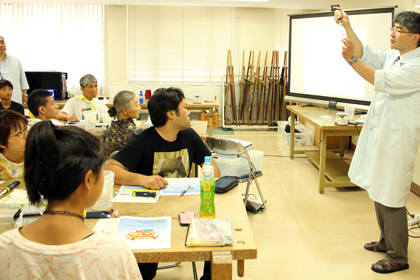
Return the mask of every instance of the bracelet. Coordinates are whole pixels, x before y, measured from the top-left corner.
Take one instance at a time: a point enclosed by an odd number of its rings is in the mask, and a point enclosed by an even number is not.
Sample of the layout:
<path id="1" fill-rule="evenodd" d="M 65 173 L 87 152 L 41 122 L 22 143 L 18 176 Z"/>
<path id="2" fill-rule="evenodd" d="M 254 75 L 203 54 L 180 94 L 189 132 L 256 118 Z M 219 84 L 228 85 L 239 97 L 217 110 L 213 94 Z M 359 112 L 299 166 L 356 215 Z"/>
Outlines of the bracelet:
<path id="1" fill-rule="evenodd" d="M 28 97 L 28 94 L 24 93 L 21 95 Z"/>

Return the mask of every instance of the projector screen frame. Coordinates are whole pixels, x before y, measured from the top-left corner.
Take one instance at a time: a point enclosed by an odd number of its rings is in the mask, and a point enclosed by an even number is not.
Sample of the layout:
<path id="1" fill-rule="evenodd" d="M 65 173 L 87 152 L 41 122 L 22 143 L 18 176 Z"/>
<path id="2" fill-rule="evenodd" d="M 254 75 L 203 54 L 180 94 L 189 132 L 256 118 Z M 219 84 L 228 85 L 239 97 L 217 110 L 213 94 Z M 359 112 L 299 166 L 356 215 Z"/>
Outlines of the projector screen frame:
<path id="1" fill-rule="evenodd" d="M 334 12 L 323 12 L 303 14 L 295 14 L 289 15 L 289 46 L 288 63 L 289 71 L 288 80 L 287 95 L 292 96 L 304 98 L 322 100 L 340 102 L 354 104 L 364 105 L 369 106 L 371 101 L 347 98 L 342 98 L 333 96 L 323 95 L 310 94 L 299 92 L 295 92 L 291 91 L 292 59 L 292 30 L 293 26 L 292 20 L 297 19 L 301 19 L 319 17 L 333 17 Z M 354 15 L 372 14 L 385 13 L 391 13 L 391 25 L 395 15 L 395 10 L 398 6 L 393 7 L 373 8 L 366 9 L 344 10 L 349 16 Z"/>

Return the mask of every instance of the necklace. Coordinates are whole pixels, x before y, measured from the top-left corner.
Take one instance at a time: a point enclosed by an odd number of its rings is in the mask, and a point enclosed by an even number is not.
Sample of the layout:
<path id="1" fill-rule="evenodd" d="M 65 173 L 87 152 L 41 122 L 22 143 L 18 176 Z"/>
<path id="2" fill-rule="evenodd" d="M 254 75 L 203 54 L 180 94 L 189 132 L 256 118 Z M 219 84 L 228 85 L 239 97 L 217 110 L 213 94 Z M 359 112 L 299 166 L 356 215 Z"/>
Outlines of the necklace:
<path id="1" fill-rule="evenodd" d="M 84 223 L 84 217 L 78 214 L 71 212 L 63 210 L 56 211 L 50 210 L 46 210 L 42 213 L 44 214 L 51 215 L 61 215 L 75 217 L 81 219 Z"/>

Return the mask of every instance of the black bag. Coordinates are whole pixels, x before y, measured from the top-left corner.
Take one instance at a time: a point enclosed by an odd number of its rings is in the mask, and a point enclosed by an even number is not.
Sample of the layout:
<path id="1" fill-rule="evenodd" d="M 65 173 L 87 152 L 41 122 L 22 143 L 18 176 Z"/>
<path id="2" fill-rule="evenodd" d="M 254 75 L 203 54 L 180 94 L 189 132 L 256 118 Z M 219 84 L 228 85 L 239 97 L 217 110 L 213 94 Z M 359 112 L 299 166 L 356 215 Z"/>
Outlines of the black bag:
<path id="1" fill-rule="evenodd" d="M 236 176 L 224 176 L 216 180 L 215 191 L 215 193 L 221 194 L 225 193 L 238 185 L 238 177 Z"/>

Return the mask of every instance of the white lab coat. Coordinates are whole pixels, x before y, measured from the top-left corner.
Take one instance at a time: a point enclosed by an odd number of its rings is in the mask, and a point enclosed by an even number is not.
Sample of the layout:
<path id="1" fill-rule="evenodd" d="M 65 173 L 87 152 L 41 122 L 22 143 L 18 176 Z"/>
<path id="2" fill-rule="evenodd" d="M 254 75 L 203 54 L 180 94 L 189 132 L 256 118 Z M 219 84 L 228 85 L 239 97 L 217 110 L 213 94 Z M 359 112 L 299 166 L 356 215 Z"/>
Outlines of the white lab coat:
<path id="1" fill-rule="evenodd" d="M 399 61 L 394 63 L 395 59 L 399 56 L 399 51 L 393 50 L 384 52 L 372 50 L 369 46 L 364 46 L 362 61 L 375 69 L 381 69 L 375 71 L 374 85 L 376 93 L 373 99 L 363 128 L 361 132 L 349 171 L 349 176 L 352 182 L 367 190 L 371 199 L 383 205 L 390 207 L 405 207 L 409 193 L 414 170 L 414 164 L 420 139 L 420 47 L 403 55 Z"/>

